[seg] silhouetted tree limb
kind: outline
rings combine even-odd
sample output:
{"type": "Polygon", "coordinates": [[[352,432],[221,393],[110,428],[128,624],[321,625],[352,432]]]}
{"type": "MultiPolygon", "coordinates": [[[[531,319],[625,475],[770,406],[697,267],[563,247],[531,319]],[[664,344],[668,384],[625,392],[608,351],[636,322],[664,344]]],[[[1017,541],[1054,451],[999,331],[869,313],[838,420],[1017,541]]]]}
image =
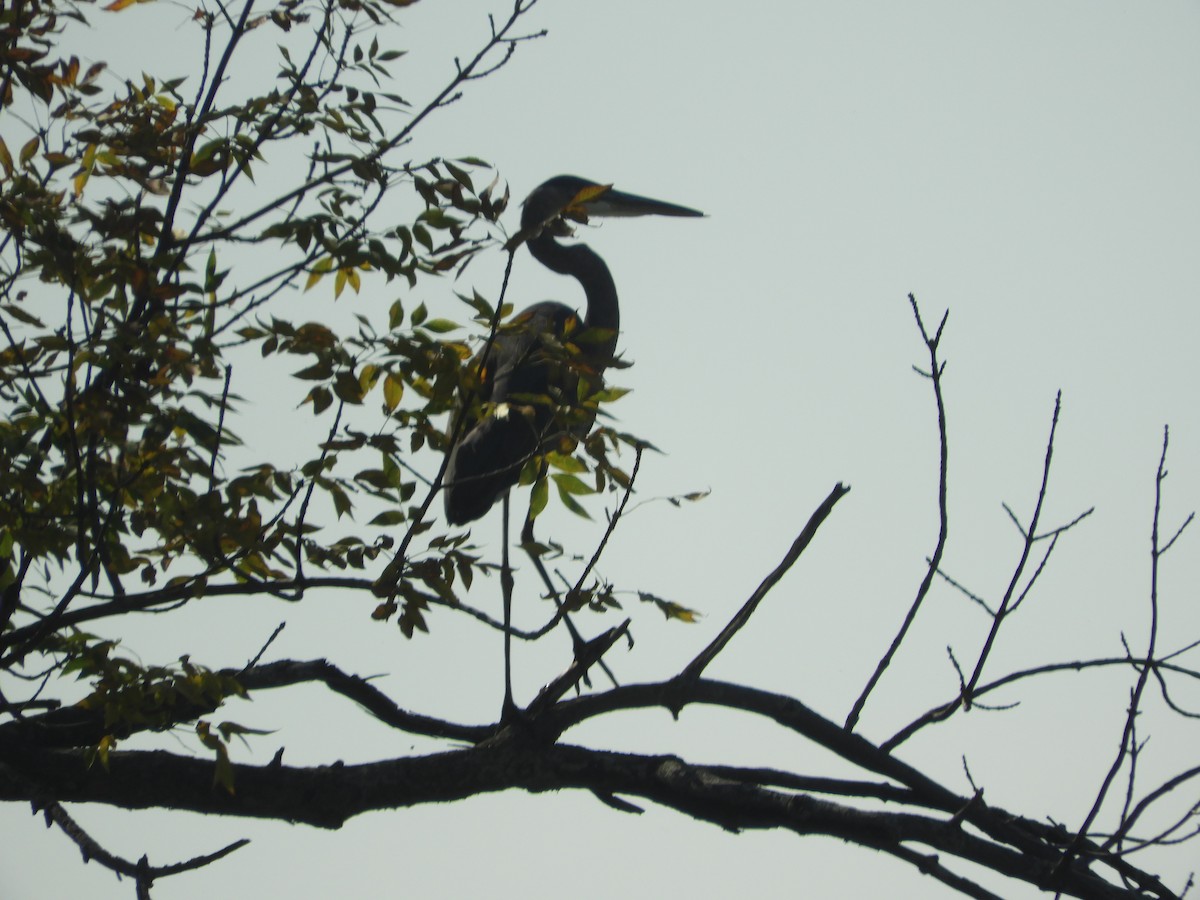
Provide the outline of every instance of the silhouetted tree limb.
{"type": "Polygon", "coordinates": [[[929,367],[927,371],[914,365],[914,371],[929,380],[933,391],[937,415],[939,441],[938,500],[939,529],[934,548],[924,576],[911,605],[889,647],[881,656],[875,669],[847,715],[845,727],[851,730],[855,728],[869,698],[895,656],[914,622],[939,568],[949,534],[949,522],[947,501],[949,462],[949,451],[946,422],[946,413],[942,385],[945,364],[939,355],[939,346],[950,311],[945,312],[934,334],[930,336],[923,321],[915,295],[909,294],[908,299],[928,353],[929,367]]]}
{"type": "MultiPolygon", "coordinates": [[[[109,755],[107,769],[90,765],[83,751],[55,751],[25,754],[5,746],[5,756],[23,771],[21,780],[0,771],[0,798],[36,800],[31,783],[54,784],[60,801],[108,803],[130,809],[162,807],[225,815],[278,819],[334,829],[361,812],[460,799],[515,787],[532,792],[578,789],[651,801],[732,831],[780,827],[800,835],[826,834],[916,861],[900,848],[913,843],[1073,897],[1126,897],[1129,893],[1090,873],[1081,862],[1057,867],[1068,834],[991,809],[976,799],[955,795],[789,698],[737,686],[701,680],[689,692],[669,683],[621,689],[563,705],[604,707],[607,712],[643,706],[708,702],[767,715],[804,734],[817,735],[843,755],[908,785],[912,805],[942,811],[943,817],[852,808],[800,793],[780,792],[746,780],[750,773],[696,766],[676,757],[611,752],[545,741],[536,722],[531,732],[512,726],[467,749],[374,763],[301,768],[279,765],[235,766],[236,796],[214,784],[211,763],[157,751],[118,751],[109,755]]],[[[1123,861],[1102,854],[1088,863],[1110,864],[1151,896],[1172,897],[1168,889],[1123,861]]],[[[863,793],[878,798],[881,788],[868,784],[863,793]]],[[[851,795],[850,783],[842,783],[837,793],[851,795]]],[[[899,801],[903,794],[891,792],[889,799],[899,801]]]]}

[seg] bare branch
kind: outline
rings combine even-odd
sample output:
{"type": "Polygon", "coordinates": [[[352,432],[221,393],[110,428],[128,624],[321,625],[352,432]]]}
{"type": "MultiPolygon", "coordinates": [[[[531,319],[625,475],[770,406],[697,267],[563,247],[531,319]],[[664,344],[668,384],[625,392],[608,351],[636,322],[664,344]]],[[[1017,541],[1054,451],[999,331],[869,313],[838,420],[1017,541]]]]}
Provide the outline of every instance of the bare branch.
{"type": "Polygon", "coordinates": [[[1163,544],[1159,552],[1160,556],[1166,553],[1191,523],[1195,517],[1195,513],[1191,511],[1186,518],[1169,540],[1163,544]]]}
{"type": "MultiPolygon", "coordinates": [[[[1059,672],[1079,672],[1090,669],[1119,666],[1126,667],[1131,665],[1131,659],[1127,656],[1056,663],[1039,666],[1015,672],[975,688],[972,695],[974,699],[1019,681],[1059,672]]],[[[943,721],[961,707],[961,691],[957,696],[943,704],[929,710],[903,728],[890,738],[881,743],[881,748],[889,751],[893,750],[925,726],[943,721]]],[[[1161,670],[1170,671],[1200,680],[1200,672],[1157,660],[1152,667],[1155,671],[1161,670]]],[[[1185,715],[1192,715],[1180,710],[1176,710],[1185,715]]]]}
{"type": "Polygon", "coordinates": [[[84,830],[66,811],[60,803],[51,800],[40,807],[48,822],[54,822],[78,846],[85,862],[94,861],[116,873],[136,880],[139,892],[146,891],[155,880],[204,867],[223,858],[250,843],[249,839],[240,839],[212,853],[201,855],[185,861],[164,866],[150,866],[145,856],[135,863],[109,852],[84,830]]]}
{"type": "MultiPolygon", "coordinates": [[[[985,610],[989,616],[994,616],[995,612],[984,599],[970,590],[947,574],[939,568],[936,574],[951,586],[985,610]]],[[[932,560],[928,556],[925,560],[928,565],[932,560]]]]}
{"type": "Polygon", "coordinates": [[[973,692],[982,674],[983,668],[991,651],[1000,627],[1008,613],[1013,602],[1013,596],[1024,569],[1035,538],[1043,504],[1046,496],[1054,443],[1054,438],[1061,409],[1061,392],[1057,392],[1050,431],[1047,443],[1041,484],[1038,493],[1033,516],[1025,536],[1022,552],[1014,571],[1008,587],[993,619],[992,626],[981,650],[973,672],[964,690],[963,703],[969,706],[973,692]]]}
{"type": "Polygon", "coordinates": [[[696,680],[711,661],[720,653],[733,637],[748,621],[760,603],[792,566],[811,542],[820,526],[830,514],[834,506],[850,489],[839,482],[814,512],[779,564],[760,584],[717,637],[682,670],[677,679],[684,683],[696,680]]]}
{"type": "Polygon", "coordinates": [[[939,480],[938,495],[939,529],[935,547],[916,595],[892,643],[880,659],[873,673],[849,712],[845,724],[846,730],[854,730],[870,695],[888,667],[908,632],[930,588],[935,574],[939,569],[948,536],[947,488],[948,468],[948,448],[945,407],[941,381],[945,368],[938,355],[938,346],[950,311],[944,313],[934,337],[929,336],[923,321],[914,294],[909,294],[908,298],[921,334],[929,353],[930,369],[926,375],[932,384],[937,411],[939,442],[939,480]]]}
{"type": "Polygon", "coordinates": [[[594,569],[603,553],[609,540],[624,512],[632,493],[641,462],[644,448],[641,444],[635,447],[635,457],[629,480],[620,502],[610,517],[605,531],[591,558],[580,575],[568,596],[576,596],[580,593],[587,578],[594,569]]]}
{"type": "Polygon", "coordinates": [[[1159,539],[1159,526],[1162,507],[1162,485],[1166,475],[1166,462],[1169,440],[1169,429],[1164,427],[1161,453],[1155,479],[1155,496],[1151,534],[1151,576],[1149,606],[1149,633],[1145,661],[1131,695],[1126,717],[1116,756],[1102,782],[1092,806],[1079,829],[1079,836],[1063,855],[1064,863],[1076,850],[1098,815],[1111,785],[1129,754],[1140,709],[1142,695],[1153,664],[1158,632],[1158,589],[1159,561],[1163,551],[1159,539]]]}

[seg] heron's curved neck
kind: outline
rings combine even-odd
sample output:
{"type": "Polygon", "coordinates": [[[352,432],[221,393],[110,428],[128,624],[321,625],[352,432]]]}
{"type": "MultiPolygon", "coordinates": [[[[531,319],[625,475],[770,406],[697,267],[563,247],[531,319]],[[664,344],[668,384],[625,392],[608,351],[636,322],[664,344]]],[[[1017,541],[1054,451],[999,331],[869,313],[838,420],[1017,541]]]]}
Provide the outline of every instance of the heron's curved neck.
{"type": "Polygon", "coordinates": [[[610,352],[615,350],[617,332],[619,328],[619,306],[615,284],[607,266],[599,255],[583,244],[561,245],[546,230],[529,242],[528,246],[533,257],[556,273],[574,277],[583,288],[587,301],[585,326],[608,330],[612,332],[610,352]]]}

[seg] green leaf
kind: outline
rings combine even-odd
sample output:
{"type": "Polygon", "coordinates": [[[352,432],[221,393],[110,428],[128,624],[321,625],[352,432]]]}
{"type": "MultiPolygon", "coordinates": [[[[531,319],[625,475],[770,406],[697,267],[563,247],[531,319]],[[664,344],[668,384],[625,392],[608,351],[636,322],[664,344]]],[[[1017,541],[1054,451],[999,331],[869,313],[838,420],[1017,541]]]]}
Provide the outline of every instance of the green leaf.
{"type": "Polygon", "coordinates": [[[347,493],[337,484],[330,482],[323,483],[323,485],[331,497],[334,503],[336,513],[338,518],[351,512],[353,505],[347,493]]]}
{"type": "Polygon", "coordinates": [[[630,393],[631,389],[625,388],[607,388],[593,393],[587,398],[596,402],[609,403],[613,402],[630,393]]]}
{"type": "Polygon", "coordinates": [[[553,467],[565,472],[576,473],[583,473],[588,471],[587,466],[583,461],[573,455],[552,451],[546,454],[546,460],[553,467]]]}
{"type": "Polygon", "coordinates": [[[396,509],[383,512],[372,519],[369,524],[374,526],[387,527],[395,526],[403,523],[406,519],[403,510],[396,509]]]}
{"type": "Polygon", "coordinates": [[[249,734],[252,735],[265,735],[274,733],[274,730],[269,730],[255,729],[240,725],[234,722],[227,721],[219,724],[218,729],[226,742],[231,736],[236,735],[240,736],[249,734]]]}
{"type": "Polygon", "coordinates": [[[306,380],[323,380],[329,378],[332,373],[332,367],[328,359],[319,359],[316,363],[297,372],[293,373],[294,378],[306,380]]]}
{"type": "Polygon", "coordinates": [[[563,491],[560,486],[559,495],[559,499],[568,510],[580,517],[591,520],[591,516],[571,495],[563,491]]]}
{"type": "Polygon", "coordinates": [[[474,192],[473,184],[468,173],[447,160],[443,160],[443,163],[452,176],[469,191],[474,192]]]}
{"type": "Polygon", "coordinates": [[[13,304],[0,304],[0,309],[17,320],[25,324],[41,328],[45,327],[43,323],[36,317],[13,304]]]}
{"type": "Polygon", "coordinates": [[[585,483],[574,474],[564,473],[552,473],[551,477],[553,478],[559,490],[560,494],[587,495],[595,493],[595,489],[585,483]]]}
{"type": "Polygon", "coordinates": [[[341,399],[347,403],[354,404],[361,404],[363,399],[363,392],[358,378],[351,371],[342,371],[336,375],[333,386],[334,393],[341,399]]]}
{"type": "Polygon", "coordinates": [[[542,477],[536,480],[532,489],[531,494],[529,514],[531,519],[536,518],[546,507],[548,500],[548,482],[546,478],[542,477]]]}
{"type": "Polygon", "coordinates": [[[332,403],[332,394],[326,387],[316,387],[309,393],[308,398],[312,401],[314,409],[314,414],[319,414],[329,407],[332,403]]]}
{"type": "Polygon", "coordinates": [[[431,227],[441,230],[446,230],[462,224],[462,222],[445,212],[445,210],[435,207],[425,211],[418,217],[421,222],[426,223],[431,227]]]}
{"type": "Polygon", "coordinates": [[[22,167],[26,166],[35,154],[38,148],[40,139],[34,135],[22,148],[19,155],[19,159],[22,167]]]}

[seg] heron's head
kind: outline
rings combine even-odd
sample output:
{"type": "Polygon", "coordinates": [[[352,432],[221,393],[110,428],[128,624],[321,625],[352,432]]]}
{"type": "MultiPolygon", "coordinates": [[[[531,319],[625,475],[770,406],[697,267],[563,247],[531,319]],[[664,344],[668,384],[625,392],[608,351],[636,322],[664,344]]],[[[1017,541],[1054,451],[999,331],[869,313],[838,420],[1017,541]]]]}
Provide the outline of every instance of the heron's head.
{"type": "Polygon", "coordinates": [[[560,175],[545,182],[536,188],[525,201],[522,217],[522,230],[533,233],[548,230],[556,236],[570,235],[571,231],[568,220],[583,222],[594,216],[631,216],[654,215],[699,217],[705,214],[693,209],[615,190],[612,186],[576,176],[560,175]]]}

